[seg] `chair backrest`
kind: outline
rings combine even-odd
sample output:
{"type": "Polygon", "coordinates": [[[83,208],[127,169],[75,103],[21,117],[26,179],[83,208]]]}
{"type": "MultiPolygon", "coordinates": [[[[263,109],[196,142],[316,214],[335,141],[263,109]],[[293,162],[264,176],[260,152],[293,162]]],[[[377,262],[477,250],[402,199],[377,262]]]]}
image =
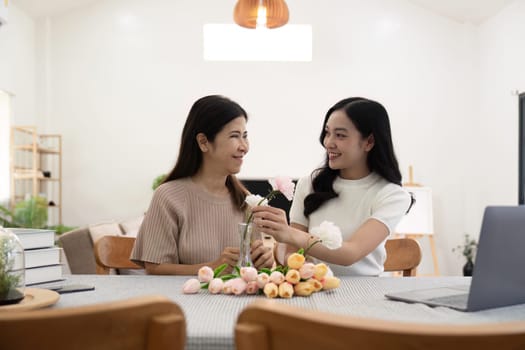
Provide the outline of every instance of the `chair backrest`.
{"type": "Polygon", "coordinates": [[[102,269],[97,269],[97,273],[102,274],[108,274],[110,268],[119,269],[141,269],[142,267],[134,263],[129,259],[135,242],[135,237],[111,236],[107,235],[102,237],[95,242],[94,249],[95,259],[98,265],[102,269]]]}
{"type": "Polygon", "coordinates": [[[419,349],[431,350],[444,349],[450,350],[515,349],[525,349],[525,321],[494,324],[466,325],[423,324],[360,318],[308,310],[270,300],[260,300],[244,309],[239,316],[235,328],[235,341],[237,350],[287,350],[291,349],[312,350],[324,349],[339,350],[353,349],[394,350],[419,349]]]}
{"type": "Polygon", "coordinates": [[[404,276],[415,276],[417,267],[421,261],[422,255],[420,245],[416,240],[409,238],[402,238],[398,239],[390,239],[385,242],[385,247],[387,256],[384,265],[384,272],[402,271],[404,276]]]}
{"type": "Polygon", "coordinates": [[[93,242],[90,235],[89,230],[86,226],[81,228],[78,228],[63,234],[59,236],[59,241],[65,253],[71,274],[93,274],[97,273],[97,264],[93,252],[93,242]]]}
{"type": "Polygon", "coordinates": [[[184,349],[186,337],[185,317],[181,308],[164,296],[145,296],[127,300],[81,307],[0,313],[0,343],[3,349],[45,349],[64,350],[68,349],[85,350],[90,349],[105,350],[124,349],[131,350],[184,349]]]}

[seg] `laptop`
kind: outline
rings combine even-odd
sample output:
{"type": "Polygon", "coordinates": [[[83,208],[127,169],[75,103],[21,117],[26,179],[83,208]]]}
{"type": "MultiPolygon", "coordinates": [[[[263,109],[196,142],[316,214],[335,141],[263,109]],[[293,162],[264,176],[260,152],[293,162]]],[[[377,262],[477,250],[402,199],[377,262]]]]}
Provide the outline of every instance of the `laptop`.
{"type": "Polygon", "coordinates": [[[525,303],[525,274],[523,270],[525,266],[525,206],[490,206],[485,209],[482,224],[473,274],[470,285],[464,285],[441,287],[427,289],[388,293],[384,296],[390,299],[415,303],[422,303],[433,306],[444,306],[463,311],[475,311],[525,303]]]}

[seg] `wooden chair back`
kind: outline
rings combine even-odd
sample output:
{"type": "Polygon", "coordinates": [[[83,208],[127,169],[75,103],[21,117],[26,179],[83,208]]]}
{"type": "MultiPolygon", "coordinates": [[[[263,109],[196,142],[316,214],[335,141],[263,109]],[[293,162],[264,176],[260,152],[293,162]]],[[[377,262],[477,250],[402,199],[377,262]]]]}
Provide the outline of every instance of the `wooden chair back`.
{"type": "Polygon", "coordinates": [[[454,325],[399,322],[374,319],[359,318],[308,310],[271,300],[260,300],[244,309],[239,316],[235,328],[235,341],[237,350],[287,350],[291,349],[312,350],[326,349],[337,350],[357,349],[366,350],[404,350],[411,349],[440,350],[475,350],[496,349],[500,350],[525,349],[525,321],[494,324],[466,325],[454,325]]]}
{"type": "Polygon", "coordinates": [[[421,261],[422,255],[420,245],[416,240],[409,238],[401,238],[397,239],[390,239],[385,242],[385,247],[387,255],[384,265],[384,272],[402,271],[403,276],[415,276],[416,274],[417,267],[421,261]]]}
{"type": "Polygon", "coordinates": [[[21,349],[86,350],[90,349],[105,350],[125,349],[130,350],[160,350],[169,349],[180,350],[184,349],[186,338],[186,330],[185,319],[182,309],[176,304],[164,296],[144,296],[127,300],[81,307],[0,313],[0,342],[2,349],[21,349]]]}
{"type": "Polygon", "coordinates": [[[117,269],[141,269],[142,267],[134,263],[129,259],[135,242],[135,237],[111,236],[104,236],[95,242],[94,249],[95,258],[97,265],[97,274],[108,274],[110,268],[117,269]]]}

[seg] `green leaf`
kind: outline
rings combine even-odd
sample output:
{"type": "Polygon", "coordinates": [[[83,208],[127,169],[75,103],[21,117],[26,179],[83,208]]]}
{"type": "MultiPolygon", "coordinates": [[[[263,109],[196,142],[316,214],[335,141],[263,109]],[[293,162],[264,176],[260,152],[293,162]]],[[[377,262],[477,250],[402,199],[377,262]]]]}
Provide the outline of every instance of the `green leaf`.
{"type": "Polygon", "coordinates": [[[305,250],[303,249],[305,248],[301,248],[296,252],[299,254],[304,255],[305,250]]]}
{"type": "Polygon", "coordinates": [[[218,277],[226,268],[229,265],[225,263],[217,267],[214,271],[214,278],[218,277]]]}
{"type": "Polygon", "coordinates": [[[238,266],[234,266],[235,271],[236,271],[238,276],[240,276],[240,267],[238,266]]]}
{"type": "Polygon", "coordinates": [[[258,271],[261,273],[265,273],[269,275],[271,274],[271,269],[267,268],[262,268],[258,271]]]}
{"type": "Polygon", "coordinates": [[[226,274],[228,275],[224,275],[220,277],[223,281],[226,281],[234,278],[238,278],[239,276],[235,274],[226,274]]]}
{"type": "Polygon", "coordinates": [[[208,289],[209,283],[209,282],[205,283],[202,283],[201,285],[201,289],[208,289]]]}

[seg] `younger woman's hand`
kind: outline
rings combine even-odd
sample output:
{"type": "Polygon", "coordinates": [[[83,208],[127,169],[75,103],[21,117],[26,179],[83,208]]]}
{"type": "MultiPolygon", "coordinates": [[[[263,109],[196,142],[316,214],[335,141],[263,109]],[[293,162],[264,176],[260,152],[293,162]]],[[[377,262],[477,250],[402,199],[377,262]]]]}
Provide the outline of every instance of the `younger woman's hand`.
{"type": "Polygon", "coordinates": [[[285,211],[279,208],[275,208],[270,206],[257,206],[252,209],[254,219],[253,222],[260,231],[273,236],[278,242],[287,242],[290,234],[290,228],[287,220],[285,211]]]}

